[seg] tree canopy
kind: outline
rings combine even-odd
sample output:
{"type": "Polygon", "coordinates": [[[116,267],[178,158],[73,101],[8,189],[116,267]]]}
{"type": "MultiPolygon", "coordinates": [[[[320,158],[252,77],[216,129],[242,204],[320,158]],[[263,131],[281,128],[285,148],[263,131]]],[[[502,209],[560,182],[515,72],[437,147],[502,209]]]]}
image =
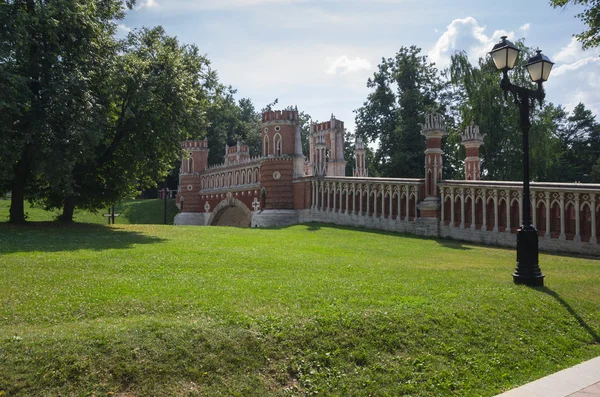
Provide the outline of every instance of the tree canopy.
{"type": "Polygon", "coordinates": [[[386,177],[422,177],[423,155],[425,147],[425,138],[420,135],[420,126],[425,112],[440,105],[437,101],[442,87],[442,83],[436,68],[421,53],[419,48],[412,46],[401,48],[394,58],[383,58],[372,78],[367,81],[367,87],[372,90],[363,106],[356,111],[356,134],[364,137],[371,142],[379,142],[379,146],[375,153],[375,173],[386,177]]]}
{"type": "Polygon", "coordinates": [[[242,139],[254,148],[259,146],[259,118],[249,98],[235,102],[233,88],[222,85],[207,59],[197,47],[181,44],[159,27],[137,29],[121,40],[115,37],[116,23],[123,18],[126,6],[133,7],[134,1],[57,0],[50,2],[26,1],[0,1],[0,88],[4,94],[0,98],[0,192],[12,191],[10,222],[24,222],[23,199],[33,200],[49,208],[63,208],[62,220],[72,221],[74,207],[95,210],[136,194],[141,189],[155,185],[173,169],[180,156],[180,142],[185,139],[207,137],[214,148],[211,153],[218,161],[226,145],[242,139]]]}
{"type": "Polygon", "coordinates": [[[574,36],[581,42],[584,49],[596,47],[600,45],[600,0],[550,0],[550,4],[554,7],[564,7],[569,4],[580,5],[584,7],[584,10],[576,16],[579,18],[587,25],[588,29],[574,36]]]}

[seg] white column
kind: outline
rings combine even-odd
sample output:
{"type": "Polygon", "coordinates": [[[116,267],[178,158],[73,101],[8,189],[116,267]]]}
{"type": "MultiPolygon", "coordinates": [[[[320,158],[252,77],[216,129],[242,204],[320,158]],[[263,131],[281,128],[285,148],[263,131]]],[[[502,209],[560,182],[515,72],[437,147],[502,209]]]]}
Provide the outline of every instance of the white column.
{"type": "Polygon", "coordinates": [[[377,187],[375,187],[374,194],[374,198],[373,203],[374,205],[373,218],[377,218],[377,187]]]}
{"type": "Polygon", "coordinates": [[[389,213],[388,218],[389,219],[391,220],[393,216],[392,206],[393,202],[393,186],[391,185],[389,185],[389,205],[388,209],[389,213]]]}
{"type": "Polygon", "coordinates": [[[325,204],[324,197],[325,189],[325,184],[324,182],[320,182],[321,188],[321,199],[320,203],[321,211],[325,210],[325,204]]]}
{"type": "Polygon", "coordinates": [[[363,187],[361,183],[359,190],[359,215],[363,216],[362,215],[362,211],[363,205],[362,206],[363,200],[363,187]]]}
{"type": "Polygon", "coordinates": [[[473,187],[471,190],[471,202],[472,206],[471,207],[472,211],[471,218],[471,222],[470,229],[475,231],[476,227],[476,216],[475,218],[476,212],[476,191],[473,187]]]}
{"type": "Polygon", "coordinates": [[[348,210],[349,204],[349,196],[350,186],[348,185],[346,185],[346,201],[345,210],[345,214],[348,214],[349,212],[349,208],[348,210]]]}
{"type": "Polygon", "coordinates": [[[459,224],[460,229],[464,229],[465,225],[465,207],[464,203],[465,201],[464,192],[464,188],[460,188],[459,195],[460,193],[461,207],[461,221],[460,226],[459,224]]]}
{"type": "Polygon", "coordinates": [[[410,194],[410,190],[409,185],[405,185],[406,193],[406,201],[405,208],[406,212],[405,221],[408,222],[409,220],[409,210],[410,194]]]}
{"type": "Polygon", "coordinates": [[[397,198],[397,216],[396,221],[399,222],[402,220],[401,217],[401,188],[400,186],[396,186],[397,192],[396,190],[397,198]]]}
{"type": "Polygon", "coordinates": [[[564,193],[560,191],[559,195],[560,199],[560,217],[561,225],[560,223],[561,229],[559,239],[564,240],[566,239],[565,228],[565,214],[564,197],[564,193]]]}
{"type": "Polygon", "coordinates": [[[494,212],[494,224],[493,231],[497,233],[498,231],[499,233],[498,220],[498,193],[497,189],[494,189],[493,192],[494,212]]]}
{"type": "Polygon", "coordinates": [[[337,183],[335,182],[332,183],[333,191],[333,196],[332,200],[333,202],[332,212],[336,212],[336,197],[335,195],[337,191],[337,183]]]}
{"type": "Polygon", "coordinates": [[[366,187],[367,190],[366,191],[367,200],[366,207],[365,216],[368,216],[368,211],[370,207],[370,187],[368,184],[366,187]]]}
{"type": "Polygon", "coordinates": [[[486,195],[487,191],[484,189],[482,189],[482,223],[481,230],[486,231],[487,231],[487,199],[486,195]]]}
{"type": "Polygon", "coordinates": [[[591,199],[591,232],[590,243],[597,243],[596,219],[596,205],[595,196],[596,195],[592,194],[591,199]]]}
{"type": "Polygon", "coordinates": [[[576,227],[574,239],[575,242],[579,243],[581,242],[580,227],[580,208],[579,193],[575,192],[575,209],[576,223],[576,227]]]}
{"type": "Polygon", "coordinates": [[[327,191],[327,204],[326,211],[329,212],[331,207],[330,204],[330,184],[328,181],[325,185],[325,187],[327,191]]]}
{"type": "Polygon", "coordinates": [[[451,188],[451,207],[450,226],[453,227],[454,227],[455,212],[454,207],[455,209],[455,202],[454,204],[455,197],[454,192],[454,188],[451,188]]]}
{"type": "Polygon", "coordinates": [[[511,230],[510,215],[511,202],[510,191],[506,189],[506,200],[505,202],[507,203],[506,208],[506,227],[505,232],[510,234],[511,230]]]}
{"type": "Polygon", "coordinates": [[[414,210],[415,216],[415,220],[418,216],[418,203],[419,199],[418,194],[418,190],[419,189],[415,188],[415,201],[414,206],[415,206],[414,210]]]}
{"type": "MultiPolygon", "coordinates": [[[[521,226],[523,223],[523,194],[521,190],[519,193],[519,225],[516,226],[521,226]]],[[[531,206],[531,201],[530,203],[530,208],[535,208],[531,206]]],[[[530,219],[535,219],[534,217],[532,218],[530,216],[530,219]]],[[[532,211],[533,213],[536,211],[532,211]]],[[[534,220],[532,221],[535,222],[534,220]]]]}
{"type": "MultiPolygon", "coordinates": [[[[531,212],[532,218],[531,216],[533,226],[537,229],[537,206],[536,193],[535,191],[531,191],[531,201],[532,199],[531,208],[531,212]]],[[[521,218],[521,223],[522,225],[523,221],[521,218]]],[[[521,217],[522,219],[522,214],[521,217]]]]}
{"type": "Polygon", "coordinates": [[[546,230],[544,238],[549,239],[551,238],[551,233],[550,229],[551,225],[550,218],[550,192],[546,191],[545,193],[545,197],[546,217],[546,230]]]}

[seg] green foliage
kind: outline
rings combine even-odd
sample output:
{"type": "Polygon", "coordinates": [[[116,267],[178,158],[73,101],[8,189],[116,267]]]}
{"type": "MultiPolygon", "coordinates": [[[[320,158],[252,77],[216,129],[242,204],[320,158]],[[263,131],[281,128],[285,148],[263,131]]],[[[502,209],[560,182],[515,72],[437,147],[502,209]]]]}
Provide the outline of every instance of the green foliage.
{"type": "MultiPolygon", "coordinates": [[[[519,119],[519,112],[511,97],[504,98],[504,94],[500,86],[500,74],[490,59],[479,59],[476,67],[469,62],[465,53],[453,54],[450,70],[450,77],[453,84],[454,98],[452,105],[458,120],[456,127],[459,133],[472,123],[479,125],[481,132],[487,134],[484,145],[479,149],[482,160],[482,178],[490,180],[520,180],[522,176],[522,136],[519,119]]],[[[551,172],[559,156],[559,142],[555,134],[564,111],[550,103],[544,102],[541,107],[536,105],[531,109],[530,152],[530,174],[533,180],[545,181],[552,178],[551,172]]],[[[525,87],[534,88],[524,66],[525,60],[534,52],[521,43],[517,43],[523,53],[518,59],[518,63],[510,77],[514,84],[525,87]]]]}
{"type": "Polygon", "coordinates": [[[584,11],[578,14],[577,17],[581,19],[588,27],[588,29],[574,36],[582,43],[584,49],[596,47],[600,45],[600,0],[550,0],[550,4],[554,7],[565,7],[569,4],[580,5],[584,6],[584,11]]]}
{"type": "Polygon", "coordinates": [[[0,303],[0,390],[5,396],[22,395],[192,395],[229,396],[301,395],[386,396],[493,395],[600,355],[600,291],[596,276],[600,270],[599,260],[541,254],[539,259],[546,276],[546,289],[513,285],[514,250],[314,224],[278,229],[243,229],[208,227],[62,225],[12,226],[0,225],[0,279],[4,280],[0,303]]]}
{"type": "Polygon", "coordinates": [[[559,115],[558,126],[556,133],[560,145],[558,160],[552,170],[552,175],[548,180],[570,182],[576,181],[583,182],[600,182],[600,178],[597,177],[593,170],[595,163],[600,157],[600,125],[591,111],[585,108],[584,104],[579,103],[570,115],[564,112],[559,115]]]}
{"type": "Polygon", "coordinates": [[[367,87],[372,90],[363,106],[356,111],[357,134],[371,141],[379,141],[379,147],[375,154],[376,162],[374,172],[387,177],[422,177],[425,138],[420,135],[420,127],[425,113],[438,106],[437,101],[442,84],[434,66],[427,61],[427,57],[420,55],[420,49],[412,45],[410,48],[402,47],[394,58],[383,59],[374,75],[367,82],[367,87]]]}
{"type": "MultiPolygon", "coordinates": [[[[18,223],[24,221],[23,202],[25,194],[36,195],[44,188],[67,195],[72,193],[70,170],[74,164],[88,157],[95,143],[101,140],[101,134],[91,126],[101,121],[99,110],[102,106],[96,93],[97,86],[106,76],[104,70],[116,47],[112,38],[116,28],[116,21],[123,18],[125,5],[121,0],[109,0],[100,2],[89,0],[76,1],[68,0],[43,2],[29,1],[0,2],[0,25],[2,33],[0,55],[0,86],[3,94],[0,103],[0,135],[3,145],[0,154],[0,191],[12,190],[11,220],[18,223]]],[[[128,0],[127,5],[131,6],[136,2],[128,0]]]]}

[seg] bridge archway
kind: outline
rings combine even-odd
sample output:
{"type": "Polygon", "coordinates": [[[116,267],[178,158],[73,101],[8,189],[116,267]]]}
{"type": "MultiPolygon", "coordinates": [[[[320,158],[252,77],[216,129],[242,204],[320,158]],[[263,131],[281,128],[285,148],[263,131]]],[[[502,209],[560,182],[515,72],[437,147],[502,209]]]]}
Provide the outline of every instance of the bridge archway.
{"type": "Polygon", "coordinates": [[[226,198],[215,207],[208,221],[208,225],[215,226],[251,227],[252,213],[244,203],[239,200],[232,197],[231,193],[228,193],[226,198]]]}

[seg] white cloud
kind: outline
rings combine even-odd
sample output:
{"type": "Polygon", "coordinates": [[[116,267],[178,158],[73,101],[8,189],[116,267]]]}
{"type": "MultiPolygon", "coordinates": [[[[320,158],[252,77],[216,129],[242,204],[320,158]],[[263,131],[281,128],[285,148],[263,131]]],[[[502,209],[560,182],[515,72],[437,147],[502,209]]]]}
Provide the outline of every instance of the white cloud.
{"type": "Polygon", "coordinates": [[[552,61],[559,63],[570,63],[578,61],[583,59],[592,58],[600,56],[600,49],[594,49],[585,51],[582,47],[581,43],[574,38],[572,38],[569,44],[561,49],[561,50],[552,57],[552,61]]]}
{"type": "Polygon", "coordinates": [[[597,69],[600,65],[600,49],[595,49],[584,51],[580,43],[573,37],[567,46],[562,47],[560,51],[552,56],[551,61],[557,62],[546,85],[546,92],[548,93],[549,99],[560,98],[562,103],[568,110],[572,110],[578,103],[582,102],[588,108],[592,110],[595,114],[600,115],[600,74],[597,69]]]}
{"type": "Polygon", "coordinates": [[[448,66],[450,61],[450,56],[457,51],[465,51],[472,62],[476,62],[479,57],[484,57],[499,40],[501,36],[506,36],[513,41],[515,36],[514,32],[509,32],[502,30],[496,30],[489,36],[485,34],[486,26],[480,26],[476,19],[470,16],[462,19],[455,19],[448,25],[446,30],[440,37],[434,46],[428,53],[429,58],[440,68],[448,66]]]}
{"type": "Polygon", "coordinates": [[[117,35],[120,36],[125,36],[133,30],[124,24],[118,24],[117,27],[117,35]]]}
{"type": "Polygon", "coordinates": [[[525,23],[518,29],[521,31],[525,34],[526,33],[530,30],[531,24],[529,23],[525,23]]]}
{"type": "Polygon", "coordinates": [[[358,57],[353,60],[349,59],[345,54],[337,58],[328,57],[325,62],[327,63],[326,73],[331,75],[340,74],[346,74],[364,70],[371,70],[372,66],[368,60],[358,57]]]}
{"type": "Polygon", "coordinates": [[[155,0],[142,0],[138,3],[140,4],[134,9],[138,10],[144,8],[155,8],[159,5],[157,1],[155,0]]]}

